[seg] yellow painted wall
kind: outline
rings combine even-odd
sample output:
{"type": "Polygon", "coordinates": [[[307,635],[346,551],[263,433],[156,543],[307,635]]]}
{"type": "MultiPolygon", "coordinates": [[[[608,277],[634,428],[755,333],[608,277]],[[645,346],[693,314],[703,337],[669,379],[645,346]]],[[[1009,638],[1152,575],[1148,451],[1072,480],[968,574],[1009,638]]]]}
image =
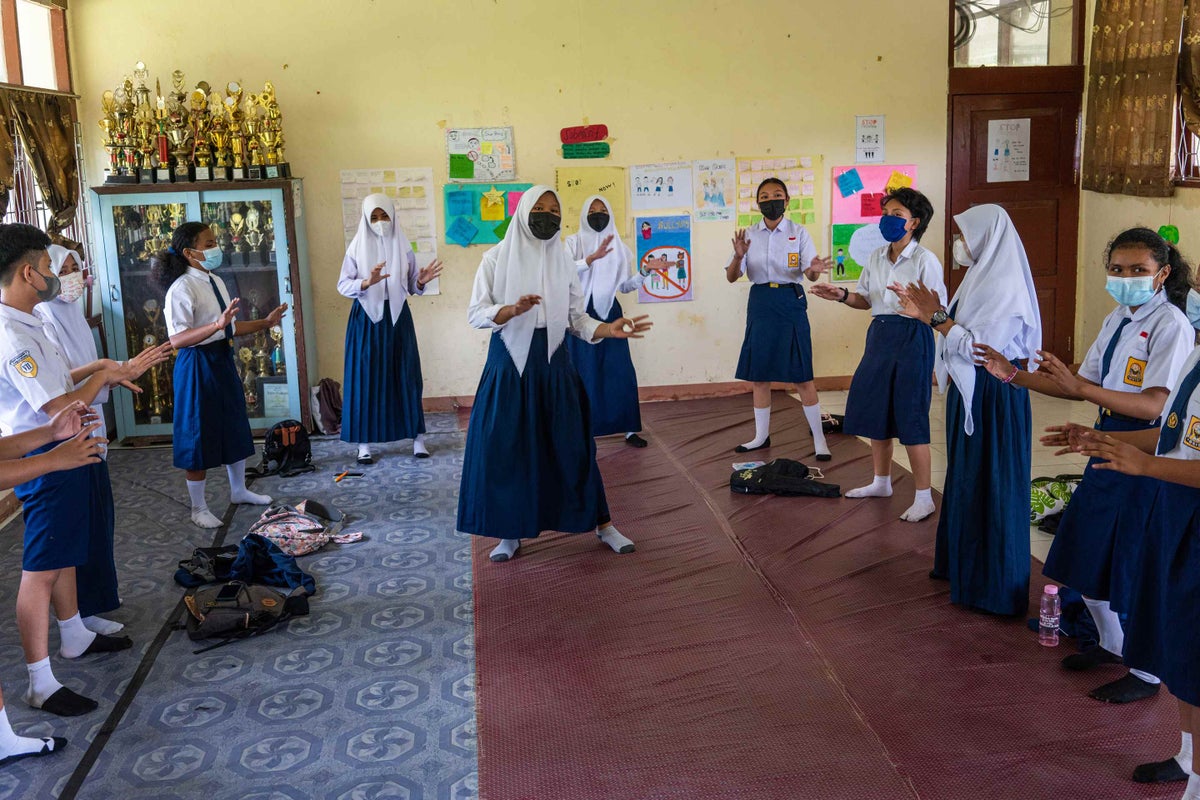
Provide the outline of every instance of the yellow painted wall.
{"type": "MultiPolygon", "coordinates": [[[[760,0],[754,3],[679,0],[590,2],[579,0],[276,0],[185,2],[174,0],[85,0],[69,5],[71,55],[82,110],[87,178],[102,182],[104,158],[97,125],[100,95],[142,60],[167,84],[172,69],[183,69],[190,85],[203,78],[216,86],[239,78],[250,91],[274,80],[284,116],[289,161],[306,186],[306,217],[319,348],[319,376],[341,377],[344,322],[350,305],[334,288],[344,249],[340,215],[339,169],[433,165],[438,183],[446,178],[442,125],[513,125],[520,181],[553,183],[559,128],[588,121],[608,124],[614,142],[611,165],[767,154],[820,153],[827,167],[853,162],[854,114],[886,114],[888,161],[918,164],[920,184],[940,211],[925,240],[938,253],[942,239],[946,148],[947,10],[945,0],[924,0],[898,5],[871,0],[760,0]]],[[[723,276],[732,228],[727,222],[695,225],[696,302],[641,307],[657,321],[651,338],[633,347],[642,385],[731,381],[742,336],[747,285],[728,286],[723,276]]],[[[441,296],[413,301],[428,396],[473,393],[483,361],[487,335],[466,327],[465,305],[483,249],[439,244],[446,266],[441,296]]],[[[817,375],[849,375],[860,357],[867,316],[814,298],[812,317],[817,375]]]]}

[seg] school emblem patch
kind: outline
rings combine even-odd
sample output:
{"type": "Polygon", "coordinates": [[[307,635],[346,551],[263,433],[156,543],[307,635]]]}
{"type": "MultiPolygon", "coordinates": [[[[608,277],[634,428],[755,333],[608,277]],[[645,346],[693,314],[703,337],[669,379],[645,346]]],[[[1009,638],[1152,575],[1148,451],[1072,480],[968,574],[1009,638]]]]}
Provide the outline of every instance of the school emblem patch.
{"type": "Polygon", "coordinates": [[[1195,450],[1200,450],[1200,417],[1192,416],[1190,419],[1184,440],[1184,444],[1195,450]]]}
{"type": "Polygon", "coordinates": [[[1179,423],[1178,417],[1176,413],[1172,412],[1168,417],[1166,424],[1168,427],[1173,429],[1177,427],[1179,423]]]}
{"type": "Polygon", "coordinates": [[[1144,379],[1144,372],[1147,361],[1130,357],[1127,363],[1127,367],[1125,373],[1124,382],[1129,385],[1141,387],[1144,379]]]}
{"type": "Polygon", "coordinates": [[[24,378],[35,378],[38,373],[38,367],[29,350],[25,350],[20,353],[10,360],[9,364],[15,368],[24,378]]]}
{"type": "Polygon", "coordinates": [[[788,253],[788,268],[798,268],[800,265],[800,257],[799,253],[788,253]]]}

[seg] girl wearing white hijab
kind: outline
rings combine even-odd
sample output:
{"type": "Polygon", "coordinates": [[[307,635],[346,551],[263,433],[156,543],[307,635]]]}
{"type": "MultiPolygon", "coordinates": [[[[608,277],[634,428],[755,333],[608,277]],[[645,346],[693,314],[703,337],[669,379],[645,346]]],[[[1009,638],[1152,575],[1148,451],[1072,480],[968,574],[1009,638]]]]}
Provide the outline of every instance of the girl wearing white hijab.
{"type": "Polygon", "coordinates": [[[1029,391],[1012,381],[1024,362],[1034,359],[1041,345],[1040,313],[1027,258],[1020,238],[1005,210],[992,204],[972,207],[953,218],[962,235],[954,241],[953,256],[960,265],[970,268],[946,311],[933,291],[919,283],[895,288],[903,302],[902,314],[926,321],[940,333],[934,366],[942,392],[949,376],[952,380],[946,403],[948,464],[932,577],[950,580],[952,602],[985,612],[1003,615],[1022,615],[1027,611],[1030,567],[1029,526],[1032,425],[1029,391]],[[1004,381],[996,378],[980,365],[978,347],[986,342],[1017,368],[1004,381]]]}
{"type": "Polygon", "coordinates": [[[632,552],[635,544],[613,527],[594,451],[587,394],[563,344],[567,331],[590,343],[609,338],[639,338],[652,326],[645,316],[602,323],[586,314],[586,300],[573,261],[558,236],[562,214],[557,194],[550,187],[539,184],[524,192],[502,242],[485,253],[473,286],[467,319],[473,327],[493,331],[487,358],[470,417],[461,486],[457,528],[462,532],[501,539],[489,558],[505,562],[516,554],[520,541],[550,530],[571,533],[595,531],[601,541],[618,553],[632,552]]]}
{"type": "MultiPolygon", "coordinates": [[[[589,315],[604,322],[613,322],[624,315],[616,294],[637,291],[649,274],[633,270],[633,254],[617,233],[612,207],[604,196],[594,195],[586,200],[581,209],[579,230],[564,241],[568,254],[575,260],[589,315]]],[[[642,437],[637,381],[627,340],[620,339],[606,340],[593,345],[574,338],[567,341],[570,357],[584,384],[591,406],[593,436],[625,433],[625,443],[638,448],[648,445],[642,437]]]]}
{"type": "Polygon", "coordinates": [[[441,262],[436,260],[418,271],[410,243],[395,221],[394,203],[384,194],[373,194],[364,199],[358,229],[347,250],[337,285],[340,294],[354,300],[346,330],[342,441],[358,444],[358,464],[370,464],[375,460],[369,444],[413,439],[413,454],[420,459],[430,456],[424,444],[425,425],[422,404],[423,381],[415,330],[407,300],[410,295],[422,295],[426,285],[441,273],[441,262]]]}

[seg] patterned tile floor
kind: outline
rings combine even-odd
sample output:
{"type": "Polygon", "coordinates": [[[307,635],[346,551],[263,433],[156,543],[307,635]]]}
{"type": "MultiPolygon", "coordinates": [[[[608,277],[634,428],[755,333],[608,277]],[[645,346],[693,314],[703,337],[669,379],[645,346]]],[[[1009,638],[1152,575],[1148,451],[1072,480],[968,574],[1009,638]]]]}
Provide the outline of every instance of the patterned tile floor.
{"type": "MultiPolygon", "coordinates": [[[[136,640],[134,650],[72,663],[53,657],[55,673],[64,683],[102,701],[100,710],[83,718],[60,720],[30,709],[19,699],[27,681],[12,616],[20,562],[22,522],[13,520],[0,535],[0,638],[0,672],[14,726],[33,735],[66,735],[71,741],[63,755],[19,763],[0,771],[0,798],[212,798],[380,800],[465,800],[476,797],[476,741],[474,711],[473,607],[468,537],[453,532],[463,439],[452,414],[430,417],[432,459],[416,461],[405,443],[389,446],[364,478],[333,484],[332,475],[353,463],[353,448],[334,440],[313,443],[318,472],[290,479],[264,478],[255,487],[281,499],[311,497],[332,503],[353,517],[348,529],[364,531],[366,542],[330,547],[300,560],[319,582],[309,615],[259,638],[198,655],[184,633],[171,628],[180,617],[181,590],[170,580],[177,561],[213,538],[190,524],[180,473],[171,467],[169,449],[114,450],[109,457],[117,505],[117,557],[124,607],[114,614],[136,640]]],[[[257,516],[255,509],[237,508],[226,539],[233,543],[257,516]]],[[[208,492],[212,509],[227,507],[227,480],[213,471],[208,492]]]]}

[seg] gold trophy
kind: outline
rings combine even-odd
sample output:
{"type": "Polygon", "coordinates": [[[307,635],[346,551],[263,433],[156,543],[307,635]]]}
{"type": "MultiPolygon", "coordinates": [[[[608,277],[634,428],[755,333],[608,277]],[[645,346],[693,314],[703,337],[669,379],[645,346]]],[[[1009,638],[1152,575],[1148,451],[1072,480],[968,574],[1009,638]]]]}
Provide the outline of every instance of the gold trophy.
{"type": "Polygon", "coordinates": [[[253,370],[252,363],[255,356],[249,347],[243,347],[238,352],[238,357],[243,366],[242,376],[244,393],[248,410],[257,408],[258,402],[256,391],[256,376],[253,370]]]}
{"type": "MultiPolygon", "coordinates": [[[[260,295],[257,289],[251,289],[247,294],[247,298],[249,306],[248,312],[250,321],[258,320],[261,316],[261,312],[259,306],[260,295]]],[[[249,238],[249,232],[246,237],[249,238]]]]}
{"type": "Polygon", "coordinates": [[[132,81],[127,79],[113,92],[113,117],[115,131],[114,135],[118,154],[118,173],[114,183],[137,183],[137,145],[135,139],[135,128],[134,115],[136,110],[131,97],[133,90],[132,81]]]}
{"type": "Polygon", "coordinates": [[[185,221],[186,213],[186,204],[182,203],[171,203],[167,205],[167,212],[170,218],[170,229],[175,230],[185,221]]]}
{"type": "Polygon", "coordinates": [[[247,174],[248,179],[255,180],[260,180],[265,177],[263,149],[260,143],[260,134],[264,128],[264,120],[259,114],[260,110],[256,95],[250,94],[245,99],[243,106],[243,120],[242,125],[245,136],[249,167],[247,174]]]}
{"type": "Polygon", "coordinates": [[[103,116],[98,123],[104,132],[104,147],[109,159],[109,165],[106,171],[105,183],[116,183],[120,172],[120,147],[117,135],[119,129],[116,117],[116,102],[115,93],[111,90],[104,90],[101,100],[103,116]]]}
{"type": "Polygon", "coordinates": [[[246,162],[247,146],[242,127],[243,118],[242,101],[243,90],[239,82],[233,80],[227,84],[224,104],[231,141],[231,145],[233,157],[232,180],[246,180],[246,162]]]}
{"type": "Polygon", "coordinates": [[[169,139],[167,133],[169,118],[166,101],[161,92],[161,84],[156,80],[156,103],[154,112],[156,131],[156,147],[157,167],[155,171],[155,178],[158,183],[167,183],[173,181],[173,173],[170,167],[169,139]]]}
{"type": "MultiPolygon", "coordinates": [[[[164,409],[163,394],[161,382],[161,365],[157,365],[149,370],[149,402],[152,423],[160,423],[164,409]]],[[[141,343],[144,348],[155,347],[159,342],[158,333],[162,310],[157,299],[151,298],[145,301],[143,307],[146,317],[150,323],[150,327],[145,330],[141,343]]]]}
{"type": "Polygon", "coordinates": [[[235,212],[230,216],[229,229],[231,236],[231,242],[234,252],[243,252],[244,239],[243,234],[245,230],[245,219],[241,213],[235,212]]]}
{"type": "Polygon", "coordinates": [[[284,154],[284,139],[281,114],[275,94],[275,89],[271,81],[266,81],[264,87],[264,92],[258,96],[258,101],[265,111],[265,128],[269,135],[270,145],[267,138],[260,137],[264,145],[268,148],[266,174],[266,178],[291,178],[290,166],[286,161],[284,154]]]}
{"type": "Polygon", "coordinates": [[[231,177],[229,167],[231,140],[228,124],[219,92],[213,91],[209,93],[209,104],[208,113],[210,121],[209,141],[212,147],[215,160],[215,165],[212,171],[214,181],[229,181],[231,177]]]}
{"type": "MultiPolygon", "coordinates": [[[[205,89],[198,87],[191,94],[190,101],[191,105],[190,116],[192,127],[195,158],[196,162],[195,171],[195,180],[200,181],[212,181],[212,153],[210,147],[210,136],[212,121],[208,113],[208,95],[205,89]]],[[[205,88],[208,84],[202,84],[205,88]]]]}
{"type": "Polygon", "coordinates": [[[153,159],[155,148],[154,114],[148,103],[138,106],[135,116],[136,138],[141,155],[141,162],[138,172],[139,183],[155,183],[155,177],[153,159]]]}
{"type": "Polygon", "coordinates": [[[271,353],[271,362],[273,374],[278,377],[286,375],[286,366],[284,354],[283,342],[284,334],[281,326],[276,325],[270,328],[270,336],[274,343],[271,353]]]}
{"type": "Polygon", "coordinates": [[[271,358],[266,348],[266,335],[260,331],[255,338],[255,345],[257,349],[254,351],[254,355],[256,366],[256,371],[259,376],[266,377],[270,375],[271,358]]]}

